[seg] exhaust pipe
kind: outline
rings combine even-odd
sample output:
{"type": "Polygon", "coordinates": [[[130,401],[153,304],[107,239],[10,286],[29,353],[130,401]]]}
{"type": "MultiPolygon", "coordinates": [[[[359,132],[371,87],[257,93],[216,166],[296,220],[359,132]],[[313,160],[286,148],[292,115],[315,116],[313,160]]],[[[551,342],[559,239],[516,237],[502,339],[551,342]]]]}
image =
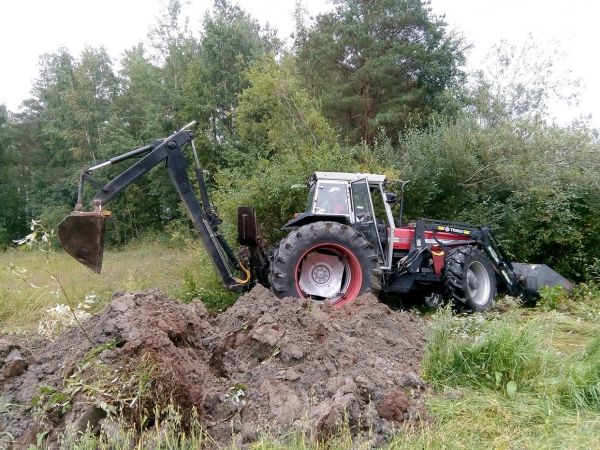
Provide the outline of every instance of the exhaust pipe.
{"type": "Polygon", "coordinates": [[[101,273],[104,245],[104,239],[106,228],[106,221],[111,216],[111,212],[106,210],[99,210],[91,212],[73,211],[70,215],[63,219],[58,226],[58,235],[61,245],[66,252],[88,268],[99,274],[101,273]]]}

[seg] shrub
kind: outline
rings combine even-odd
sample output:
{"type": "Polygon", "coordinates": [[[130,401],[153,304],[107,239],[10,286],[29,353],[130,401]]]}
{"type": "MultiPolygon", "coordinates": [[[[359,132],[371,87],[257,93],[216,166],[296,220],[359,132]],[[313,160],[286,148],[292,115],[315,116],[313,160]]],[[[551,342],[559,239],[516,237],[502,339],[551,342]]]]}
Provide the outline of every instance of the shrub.
{"type": "Polygon", "coordinates": [[[304,211],[308,191],[304,187],[311,173],[316,171],[371,172],[377,173],[386,172],[386,168],[379,163],[375,152],[382,152],[383,144],[372,148],[359,146],[355,147],[329,146],[323,144],[315,150],[295,153],[281,152],[270,160],[266,159],[260,160],[251,175],[245,175],[238,170],[228,169],[222,171],[216,176],[220,188],[216,193],[216,201],[224,217],[224,222],[231,224],[236,223],[237,206],[252,206],[256,209],[261,228],[267,239],[273,243],[284,235],[280,228],[293,217],[294,213],[304,211]]]}
{"type": "Polygon", "coordinates": [[[576,280],[588,278],[594,273],[594,263],[600,256],[600,223],[596,218],[600,205],[600,152],[591,132],[581,127],[562,128],[539,122],[499,121],[491,125],[483,124],[475,118],[466,116],[455,122],[435,125],[425,130],[414,130],[406,133],[398,148],[396,164],[402,178],[411,181],[407,188],[406,212],[409,217],[430,217],[490,224],[500,241],[515,259],[537,263],[547,263],[563,274],[576,280]]]}

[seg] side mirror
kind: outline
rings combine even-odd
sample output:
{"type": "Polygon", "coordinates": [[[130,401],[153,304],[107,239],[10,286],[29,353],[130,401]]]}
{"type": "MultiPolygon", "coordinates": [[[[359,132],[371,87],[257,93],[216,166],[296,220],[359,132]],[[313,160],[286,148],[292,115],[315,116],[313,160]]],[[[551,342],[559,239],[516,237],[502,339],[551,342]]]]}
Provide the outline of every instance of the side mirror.
{"type": "Polygon", "coordinates": [[[394,204],[398,203],[398,195],[395,193],[391,192],[387,192],[385,193],[386,201],[389,204],[394,204]]]}

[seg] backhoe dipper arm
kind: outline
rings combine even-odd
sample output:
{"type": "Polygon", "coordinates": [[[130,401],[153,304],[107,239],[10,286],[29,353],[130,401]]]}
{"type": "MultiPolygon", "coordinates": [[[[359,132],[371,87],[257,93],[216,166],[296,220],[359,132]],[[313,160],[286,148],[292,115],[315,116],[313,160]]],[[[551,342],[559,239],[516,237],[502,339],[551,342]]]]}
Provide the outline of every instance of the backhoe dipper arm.
{"type": "Polygon", "coordinates": [[[99,274],[102,261],[102,235],[92,241],[98,241],[99,251],[90,252],[87,248],[82,249],[85,236],[71,236],[82,230],[91,228],[99,234],[104,233],[104,223],[107,213],[103,212],[103,207],[126,188],[164,160],[170,178],[186,209],[191,220],[226,287],[231,290],[240,291],[250,280],[249,272],[242,266],[225,240],[218,232],[217,228],[220,221],[214,210],[210,207],[207,188],[201,173],[202,169],[198,166],[196,170],[202,203],[198,199],[187,174],[187,165],[183,154],[182,147],[193,140],[193,132],[188,129],[194,122],[164,139],[116,157],[88,169],[82,173],[78,194],[78,205],[75,209],[81,209],[84,182],[87,181],[98,188],[100,184],[90,176],[90,172],[134,157],[145,156],[99,189],[92,201],[94,212],[85,212],[75,211],[59,225],[59,237],[66,251],[99,274]],[[246,275],[244,281],[235,277],[233,271],[243,271],[246,275]],[[77,244],[70,245],[71,241],[77,244]]]}

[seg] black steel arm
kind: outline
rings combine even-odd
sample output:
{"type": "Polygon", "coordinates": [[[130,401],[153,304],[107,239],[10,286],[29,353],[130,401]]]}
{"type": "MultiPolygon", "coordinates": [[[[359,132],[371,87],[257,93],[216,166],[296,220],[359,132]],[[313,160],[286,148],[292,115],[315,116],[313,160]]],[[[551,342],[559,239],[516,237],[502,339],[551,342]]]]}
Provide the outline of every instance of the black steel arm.
{"type": "Polygon", "coordinates": [[[218,232],[218,225],[220,221],[210,205],[208,192],[200,167],[196,171],[202,202],[199,201],[187,174],[187,165],[181,148],[193,140],[193,132],[187,129],[189,125],[165,139],[116,157],[104,163],[99,164],[83,172],[80,182],[78,204],[82,201],[84,180],[98,187],[98,182],[91,177],[90,172],[131,158],[145,154],[145,156],[99,189],[93,198],[92,203],[94,209],[100,209],[126,188],[145,174],[162,161],[166,161],[166,168],[174,186],[185,206],[191,220],[226,287],[231,290],[238,291],[243,290],[244,285],[251,281],[249,271],[242,266],[225,240],[218,232]],[[233,271],[245,272],[245,279],[239,279],[234,275],[233,271]]]}

